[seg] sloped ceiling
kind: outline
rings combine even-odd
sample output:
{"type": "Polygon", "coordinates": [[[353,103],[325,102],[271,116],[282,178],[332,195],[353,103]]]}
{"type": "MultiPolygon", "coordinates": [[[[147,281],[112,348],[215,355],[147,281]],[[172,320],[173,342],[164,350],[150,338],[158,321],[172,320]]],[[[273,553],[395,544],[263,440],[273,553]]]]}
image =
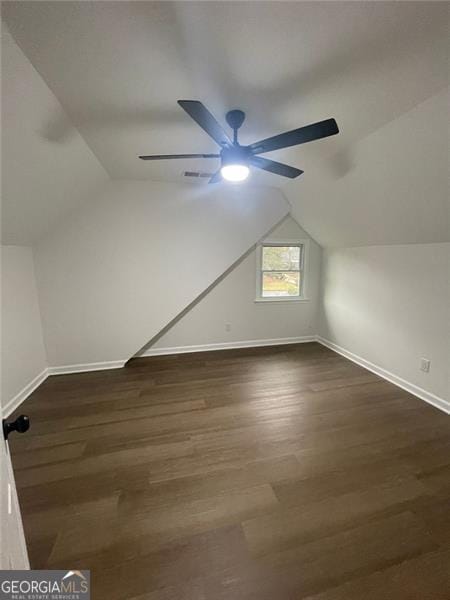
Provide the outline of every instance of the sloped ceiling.
{"type": "MultiPolygon", "coordinates": [[[[340,136],[270,154],[274,158],[305,169],[305,175],[293,182],[269,174],[251,173],[254,183],[281,186],[294,207],[296,218],[322,245],[342,245],[442,241],[442,226],[430,225],[425,236],[397,224],[384,235],[387,216],[380,211],[369,225],[364,225],[355,237],[353,228],[343,227],[334,217],[333,181],[337,181],[346,200],[341,218],[349,222],[362,201],[359,189],[345,189],[345,180],[358,158],[358,143],[439,92],[448,84],[448,3],[435,2],[18,2],[3,3],[3,14],[14,37],[61,102],[71,120],[112,178],[147,179],[178,182],[184,169],[212,170],[217,165],[211,161],[144,163],[135,158],[141,153],[212,152],[216,146],[176,105],[177,98],[201,99],[219,118],[230,108],[240,107],[248,113],[240,141],[245,143],[334,115],[341,129],[340,136]]],[[[64,136],[71,125],[56,114],[47,126],[50,137],[64,136]]],[[[420,198],[415,198],[408,209],[420,216],[420,198]]],[[[438,211],[443,199],[439,198],[435,207],[431,198],[429,209],[438,211]]],[[[405,198],[401,198],[398,213],[402,214],[405,198]]],[[[391,178],[403,177],[392,169],[391,178]]],[[[390,202],[398,202],[393,193],[390,202]]]]}
{"type": "Polygon", "coordinates": [[[353,145],[351,153],[343,157],[336,156],[335,172],[320,171],[320,166],[313,166],[304,180],[302,191],[291,188],[284,190],[293,207],[293,213],[299,222],[305,223],[310,233],[324,246],[364,246],[388,244],[430,243],[450,241],[449,146],[449,90],[445,89],[353,145]]]}
{"type": "Polygon", "coordinates": [[[2,132],[1,136],[2,148],[1,158],[2,170],[2,244],[29,245],[34,243],[69,212],[84,202],[89,195],[108,181],[108,176],[78,131],[69,125],[67,130],[68,119],[57,99],[18,47],[6,29],[2,25],[2,132]],[[53,138],[48,134],[48,124],[56,118],[66,130],[66,134],[53,138]]]}

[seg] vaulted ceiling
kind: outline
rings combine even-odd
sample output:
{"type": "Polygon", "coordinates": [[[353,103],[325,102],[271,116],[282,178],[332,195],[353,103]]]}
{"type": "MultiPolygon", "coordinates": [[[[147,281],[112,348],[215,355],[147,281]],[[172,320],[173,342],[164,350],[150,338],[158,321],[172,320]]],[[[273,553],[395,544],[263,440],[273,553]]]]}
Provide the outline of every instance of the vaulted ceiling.
{"type": "MultiPolygon", "coordinates": [[[[372,236],[369,232],[383,223],[382,217],[354,237],[352,227],[334,230],[333,210],[327,214],[332,197],[317,203],[317,191],[329,196],[336,181],[346,203],[343,221],[348,222],[361,199],[360,184],[352,192],[353,200],[349,204],[344,183],[355,164],[362,141],[448,86],[448,4],[440,2],[69,2],[4,2],[1,12],[14,38],[61,103],[70,120],[64,120],[56,110],[42,134],[52,141],[65,137],[72,126],[78,130],[111,178],[181,181],[183,170],[216,170],[215,160],[145,163],[136,159],[140,153],[215,152],[215,145],[176,104],[178,98],[201,99],[220,120],[229,108],[242,108],[248,115],[240,135],[242,144],[329,117],[335,117],[341,129],[340,135],[306,145],[272,153],[270,157],[304,169],[306,174],[293,182],[267,173],[252,173],[252,182],[280,187],[292,203],[295,216],[323,244],[396,243],[420,241],[443,241],[442,212],[446,210],[441,197],[436,204],[437,217],[425,235],[411,231],[372,236]]],[[[396,217],[401,220],[402,203],[396,217]]],[[[420,197],[411,201],[420,205],[420,197]]]]}

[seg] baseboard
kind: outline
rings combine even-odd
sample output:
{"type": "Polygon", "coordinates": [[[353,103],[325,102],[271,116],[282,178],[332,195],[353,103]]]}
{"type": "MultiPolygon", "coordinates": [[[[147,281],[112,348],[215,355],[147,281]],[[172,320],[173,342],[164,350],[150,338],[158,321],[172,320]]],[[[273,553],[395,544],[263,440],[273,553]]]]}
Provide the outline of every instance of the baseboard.
{"type": "MultiPolygon", "coordinates": [[[[317,341],[317,342],[405,390],[450,415],[450,402],[431,393],[416,385],[411,383],[373,363],[320,336],[311,335],[296,337],[216,343],[212,344],[147,349],[140,357],[146,357],[230,349],[297,344],[317,341]]],[[[34,390],[50,376],[122,368],[127,361],[121,360],[50,367],[46,368],[30,382],[3,407],[4,418],[8,417],[34,390]]]]}
{"type": "Polygon", "coordinates": [[[3,408],[3,418],[6,418],[19,407],[22,402],[44,381],[46,380],[49,374],[47,367],[31,381],[17,394],[10,400],[6,404],[3,408]]]}
{"type": "Polygon", "coordinates": [[[381,377],[403,389],[450,415],[450,402],[431,393],[416,385],[409,382],[389,371],[357,355],[334,343],[318,335],[316,339],[319,343],[381,377]]]}
{"type": "Polygon", "coordinates": [[[48,375],[59,375],[95,371],[106,370],[122,368],[126,363],[125,359],[120,361],[111,361],[92,363],[79,364],[50,367],[48,369],[48,375]]]}
{"type": "Polygon", "coordinates": [[[111,361],[95,363],[78,364],[54,367],[49,367],[45,369],[30,382],[3,407],[3,417],[6,418],[22,404],[34,390],[46,380],[48,376],[95,371],[122,368],[127,361],[111,361]]]}
{"type": "Polygon", "coordinates": [[[146,357],[188,353],[201,352],[230,349],[246,348],[270,346],[293,344],[312,342],[316,341],[316,336],[306,336],[283,338],[266,339],[216,343],[211,344],[158,348],[149,348],[142,353],[137,357],[146,357]]]}

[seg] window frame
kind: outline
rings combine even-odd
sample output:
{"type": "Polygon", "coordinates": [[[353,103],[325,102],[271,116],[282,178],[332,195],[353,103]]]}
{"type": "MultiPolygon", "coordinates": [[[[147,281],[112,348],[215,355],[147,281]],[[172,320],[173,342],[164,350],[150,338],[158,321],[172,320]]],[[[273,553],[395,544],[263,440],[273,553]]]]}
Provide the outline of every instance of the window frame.
{"type": "MultiPolygon", "coordinates": [[[[256,250],[256,289],[255,302],[261,303],[274,302],[302,302],[309,301],[307,294],[308,275],[309,243],[309,239],[275,239],[272,238],[264,240],[257,245],[256,250]],[[298,296],[262,296],[263,276],[262,261],[263,247],[272,246],[289,247],[296,246],[300,247],[300,262],[298,271],[300,274],[300,288],[298,296]]],[[[289,270],[281,270],[278,272],[288,272],[289,270]]],[[[292,272],[297,272],[297,270],[292,270],[292,272]]]]}

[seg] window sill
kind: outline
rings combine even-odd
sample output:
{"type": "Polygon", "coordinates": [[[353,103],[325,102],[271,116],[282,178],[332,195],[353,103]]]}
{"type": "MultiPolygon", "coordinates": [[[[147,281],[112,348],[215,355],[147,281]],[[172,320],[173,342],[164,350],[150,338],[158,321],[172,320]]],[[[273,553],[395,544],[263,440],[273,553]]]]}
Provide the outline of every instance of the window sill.
{"type": "Polygon", "coordinates": [[[257,298],[253,301],[256,303],[280,303],[303,302],[309,302],[310,300],[309,298],[301,297],[291,297],[293,298],[285,297],[270,297],[268,298],[257,298]]]}

